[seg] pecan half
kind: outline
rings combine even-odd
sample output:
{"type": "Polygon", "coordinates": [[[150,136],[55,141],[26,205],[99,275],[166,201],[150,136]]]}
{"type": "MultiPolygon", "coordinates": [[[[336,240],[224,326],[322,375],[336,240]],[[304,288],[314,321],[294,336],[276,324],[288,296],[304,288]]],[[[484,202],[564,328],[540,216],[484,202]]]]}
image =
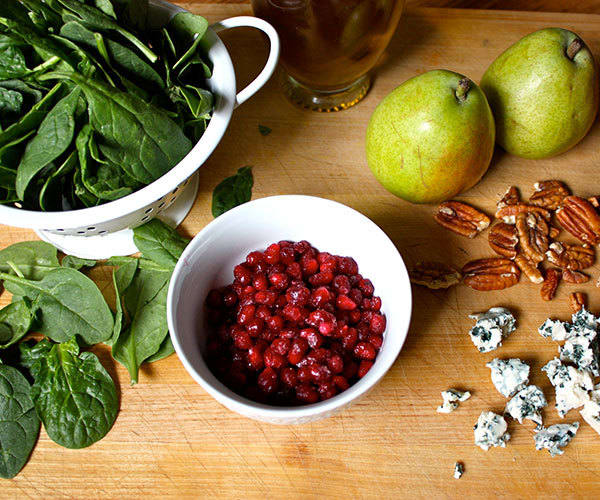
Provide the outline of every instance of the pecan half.
{"type": "Polygon", "coordinates": [[[537,266],[537,264],[533,262],[524,255],[523,254],[519,254],[515,257],[514,261],[523,273],[532,282],[538,284],[543,282],[544,278],[537,266]]]}
{"type": "Polygon", "coordinates": [[[582,272],[568,269],[564,269],[562,272],[562,277],[565,282],[575,284],[580,284],[588,282],[590,280],[590,276],[582,272]]]}
{"type": "Polygon", "coordinates": [[[537,213],[532,212],[530,213],[520,213],[516,219],[516,228],[518,232],[520,247],[529,260],[536,264],[543,261],[545,257],[545,252],[548,250],[549,242],[548,236],[549,232],[549,226],[545,219],[537,213]]]}
{"type": "Polygon", "coordinates": [[[472,261],[466,264],[462,270],[464,277],[464,283],[468,286],[476,290],[482,291],[499,290],[510,287],[518,283],[520,276],[520,271],[516,264],[510,260],[505,258],[485,258],[472,261]]]}
{"type": "Polygon", "coordinates": [[[551,301],[554,297],[560,281],[561,277],[561,272],[557,269],[551,268],[546,271],[544,283],[542,285],[540,292],[542,299],[546,301],[551,301]]]}
{"type": "Polygon", "coordinates": [[[587,295],[582,292],[574,292],[569,295],[569,301],[571,309],[573,313],[577,313],[580,309],[586,306],[587,300],[587,295]]]}
{"type": "Polygon", "coordinates": [[[451,266],[440,262],[419,262],[409,271],[410,281],[416,284],[427,287],[431,289],[441,289],[448,288],[461,282],[462,274],[458,270],[451,266]]]}
{"type": "Polygon", "coordinates": [[[555,242],[549,245],[549,249],[546,253],[548,260],[553,264],[563,269],[580,270],[590,267],[595,263],[595,253],[594,249],[588,246],[572,245],[555,242]]]}
{"type": "Polygon", "coordinates": [[[497,208],[500,209],[505,207],[509,205],[515,205],[520,203],[520,196],[518,190],[515,186],[511,186],[497,203],[497,208]]]}
{"type": "Polygon", "coordinates": [[[565,197],[569,196],[571,193],[564,183],[557,180],[546,180],[534,184],[534,191],[529,200],[529,204],[552,210],[556,210],[561,204],[565,197]]]}
{"type": "Polygon", "coordinates": [[[556,212],[557,219],[563,228],[583,242],[595,245],[600,243],[600,216],[592,204],[585,199],[575,196],[570,196],[565,198],[562,205],[556,212]]]}
{"type": "Polygon", "coordinates": [[[440,204],[434,217],[435,221],[450,230],[458,234],[472,238],[489,226],[490,222],[490,218],[482,212],[464,203],[456,201],[448,201],[440,204]]]}
{"type": "Polygon", "coordinates": [[[545,219],[549,221],[552,213],[544,208],[528,205],[520,203],[522,204],[510,205],[498,209],[495,216],[507,223],[512,224],[516,223],[516,217],[521,213],[537,213],[545,219]]]}
{"type": "Polygon", "coordinates": [[[514,225],[507,224],[502,221],[491,228],[488,234],[488,242],[493,251],[502,256],[513,259],[517,254],[516,248],[519,241],[517,229],[514,225]]]}

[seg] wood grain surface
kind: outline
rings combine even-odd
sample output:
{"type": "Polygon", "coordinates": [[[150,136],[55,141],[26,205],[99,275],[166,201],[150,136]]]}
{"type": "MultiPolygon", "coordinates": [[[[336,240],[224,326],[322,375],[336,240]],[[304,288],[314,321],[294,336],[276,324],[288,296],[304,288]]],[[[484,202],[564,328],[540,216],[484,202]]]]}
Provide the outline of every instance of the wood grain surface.
{"type": "MultiPolygon", "coordinates": [[[[1,497],[139,498],[144,497],[312,498],[502,497],[523,498],[598,498],[600,491],[600,438],[585,422],[563,456],[553,458],[545,451],[535,451],[532,426],[510,422],[511,439],[506,449],[482,450],[473,445],[473,425],[482,410],[502,412],[506,401],[492,386],[485,363],[495,357],[521,357],[532,364],[532,382],[541,386],[552,405],[544,411],[545,423],[557,423],[553,391],[540,366],[557,354],[555,344],[540,337],[535,329],[549,316],[567,319],[570,315],[566,297],[573,289],[589,292],[592,310],[600,312],[600,298],[593,282],[577,287],[563,284],[554,302],[542,302],[538,286],[523,282],[507,291],[482,293],[461,286],[444,292],[415,288],[413,319],[407,342],[393,368],[371,393],[351,408],[327,420],[299,426],[279,427],[247,420],[223,408],[194,382],[175,356],[143,368],[139,384],[130,388],[126,371],[100,349],[101,360],[120,385],[121,410],[114,427],[105,439],[85,450],[67,450],[51,442],[43,430],[28,465],[15,480],[1,482],[1,497]],[[466,334],[473,322],[466,316],[499,304],[515,310],[520,326],[497,352],[479,354],[466,334]],[[469,389],[474,396],[451,415],[436,414],[441,391],[451,387],[469,389]],[[464,461],[466,473],[458,482],[451,477],[456,460],[464,461]]],[[[440,67],[456,70],[478,81],[487,65],[505,48],[529,32],[552,24],[580,32],[595,54],[600,56],[600,16],[466,10],[408,9],[377,73],[375,84],[362,104],[337,114],[310,113],[296,108],[281,95],[276,78],[235,112],[228,131],[214,154],[200,169],[200,191],[192,212],[182,225],[182,232],[193,236],[210,221],[210,195],[216,183],[245,164],[254,166],[255,198],[279,194],[317,195],[345,203],[367,215],[387,232],[409,264],[422,259],[444,259],[460,266],[470,259],[490,255],[485,235],[470,241],[450,233],[433,223],[431,206],[412,206],[388,194],[375,180],[366,165],[364,153],[365,126],[376,104],[404,79],[440,67]],[[258,133],[258,123],[273,128],[266,138],[258,133]]],[[[536,180],[559,177],[584,196],[599,194],[598,176],[600,129],[596,124],[587,138],[572,151],[550,160],[528,161],[497,152],[483,181],[460,198],[492,214],[495,201],[509,185],[519,185],[527,196],[536,180]]],[[[237,29],[223,34],[235,63],[240,86],[257,73],[267,54],[262,37],[248,29],[237,29]]],[[[250,12],[246,5],[202,5],[194,2],[192,9],[213,21],[250,12]]],[[[36,236],[29,230],[1,227],[0,247],[36,236]]],[[[565,421],[582,420],[573,410],[565,421]]]]}
{"type": "MultiPolygon", "coordinates": [[[[464,8],[489,9],[529,11],[558,12],[583,13],[600,13],[600,0],[408,0],[406,4],[410,7],[464,8]]],[[[242,4],[249,4],[250,0],[195,0],[188,3],[242,4]]]]}

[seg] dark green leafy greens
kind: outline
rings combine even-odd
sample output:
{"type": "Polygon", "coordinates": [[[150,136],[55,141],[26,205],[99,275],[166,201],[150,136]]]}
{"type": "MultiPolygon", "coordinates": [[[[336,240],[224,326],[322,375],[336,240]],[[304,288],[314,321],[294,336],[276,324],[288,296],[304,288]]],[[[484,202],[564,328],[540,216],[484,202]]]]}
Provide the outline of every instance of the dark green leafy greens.
{"type": "Polygon", "coordinates": [[[88,352],[79,353],[79,347],[76,340],[72,339],[66,343],[54,344],[44,339],[35,346],[35,351],[30,353],[31,373],[34,379],[31,394],[38,414],[50,438],[57,443],[65,447],[74,449],[87,447],[104,437],[112,427],[118,411],[118,399],[114,381],[102,366],[95,354],[88,352]]]}
{"type": "Polygon", "coordinates": [[[32,311],[28,300],[19,300],[8,305],[0,310],[0,348],[7,348],[19,341],[29,332],[34,319],[34,315],[32,311]]]}
{"type": "Polygon", "coordinates": [[[96,265],[97,261],[90,259],[85,259],[70,255],[66,255],[61,262],[61,266],[74,269],[79,270],[85,267],[92,267],[96,265]]]}
{"type": "Polygon", "coordinates": [[[39,433],[40,425],[30,393],[30,386],[26,378],[15,368],[0,363],[0,478],[12,478],[23,468],[35,444],[39,433]]]}
{"type": "Polygon", "coordinates": [[[236,174],[223,180],[220,184],[217,185],[213,192],[212,201],[212,213],[214,217],[218,217],[229,210],[235,207],[251,200],[252,195],[253,179],[251,167],[246,166],[239,169],[236,174]]]}
{"type": "Polygon", "coordinates": [[[0,203],[33,210],[57,211],[91,207],[123,197],[158,179],[186,156],[205,130],[213,110],[213,96],[207,88],[212,69],[206,57],[206,45],[203,41],[208,25],[204,18],[185,12],[177,13],[163,29],[148,29],[149,1],[145,0],[10,0],[0,6],[0,203]]]}

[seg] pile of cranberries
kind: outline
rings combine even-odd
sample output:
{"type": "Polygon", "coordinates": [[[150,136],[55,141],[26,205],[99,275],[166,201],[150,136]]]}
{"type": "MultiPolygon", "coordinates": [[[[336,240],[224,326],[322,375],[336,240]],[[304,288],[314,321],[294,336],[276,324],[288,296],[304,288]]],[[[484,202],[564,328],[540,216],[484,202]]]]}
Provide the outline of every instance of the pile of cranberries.
{"type": "Polygon", "coordinates": [[[313,403],[330,398],[347,389],[369,371],[383,342],[383,334],[386,328],[386,316],[380,313],[381,298],[374,296],[374,285],[358,273],[358,265],[354,259],[320,252],[305,241],[296,242],[283,241],[270,245],[264,252],[252,251],[244,262],[234,267],[234,283],[220,290],[212,290],[206,298],[207,316],[211,331],[207,344],[206,360],[213,373],[232,390],[252,400],[275,405],[293,405],[313,403]]]}

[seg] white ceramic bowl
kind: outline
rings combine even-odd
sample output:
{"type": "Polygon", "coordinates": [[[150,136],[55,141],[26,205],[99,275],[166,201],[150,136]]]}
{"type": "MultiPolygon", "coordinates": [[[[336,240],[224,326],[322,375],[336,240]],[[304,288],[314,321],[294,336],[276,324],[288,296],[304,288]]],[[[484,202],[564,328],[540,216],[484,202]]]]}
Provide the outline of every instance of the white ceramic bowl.
{"type": "Polygon", "coordinates": [[[381,229],[369,219],[353,209],[333,201],[314,197],[292,195],[268,197],[250,202],[233,209],[211,222],[189,244],[179,261],[172,276],[167,301],[167,317],[170,334],[178,356],[191,376],[220,403],[239,414],[258,420],[278,424],[297,424],[324,418],[349,405],[372,388],[393,364],[401,349],[408,331],[411,313],[411,290],[408,275],[402,259],[395,246],[381,229]],[[243,261],[250,251],[263,250],[271,243],[283,240],[307,240],[319,250],[354,257],[359,266],[359,273],[373,281],[376,295],[382,298],[382,309],[388,320],[382,348],[373,366],[367,375],[347,390],[326,401],[297,407],[279,407],[256,403],[236,394],[216,379],[207,366],[202,355],[205,345],[204,300],[211,289],[229,284],[233,281],[233,267],[243,261]]]}

